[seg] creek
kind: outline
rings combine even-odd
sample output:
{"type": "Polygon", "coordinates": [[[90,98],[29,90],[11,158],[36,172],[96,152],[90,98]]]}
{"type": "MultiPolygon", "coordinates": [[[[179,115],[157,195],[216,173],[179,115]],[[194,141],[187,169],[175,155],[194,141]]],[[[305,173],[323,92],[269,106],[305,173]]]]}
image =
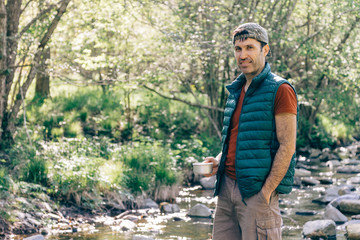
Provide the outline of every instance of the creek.
{"type": "MultiPolygon", "coordinates": [[[[186,216],[188,210],[196,204],[201,203],[207,206],[211,209],[215,209],[216,199],[212,197],[214,190],[202,190],[201,186],[194,186],[196,187],[183,188],[175,201],[181,209],[179,213],[167,214],[160,213],[159,209],[138,210],[146,212],[146,217],[137,221],[136,231],[128,232],[115,231],[109,227],[101,226],[97,226],[95,231],[54,235],[49,236],[47,239],[51,239],[94,240],[137,239],[166,239],[189,240],[187,239],[199,240],[210,239],[212,228],[212,218],[191,218],[186,216]]],[[[288,195],[280,195],[280,207],[282,211],[283,221],[282,234],[284,240],[295,240],[302,239],[302,230],[303,226],[307,221],[323,219],[325,205],[314,203],[313,200],[319,198],[326,189],[330,187],[346,185],[346,181],[350,177],[356,176],[356,174],[339,174],[335,171],[323,165],[322,167],[316,166],[310,166],[311,170],[311,177],[317,179],[327,179],[332,180],[333,184],[319,184],[315,186],[309,186],[301,185],[296,188],[288,195]]],[[[345,240],[345,228],[341,225],[337,225],[337,240],[345,240]]],[[[355,191],[358,195],[360,193],[355,191]]]]}

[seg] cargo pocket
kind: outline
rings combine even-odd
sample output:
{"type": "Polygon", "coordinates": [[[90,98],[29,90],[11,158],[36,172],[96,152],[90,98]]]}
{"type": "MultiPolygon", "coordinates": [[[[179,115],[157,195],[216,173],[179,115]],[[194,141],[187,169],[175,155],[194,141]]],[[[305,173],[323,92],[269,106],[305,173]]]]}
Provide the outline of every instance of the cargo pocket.
{"type": "Polygon", "coordinates": [[[276,217],[264,219],[258,219],[256,220],[257,230],[257,240],[280,240],[281,238],[281,217],[276,216],[276,217]]]}

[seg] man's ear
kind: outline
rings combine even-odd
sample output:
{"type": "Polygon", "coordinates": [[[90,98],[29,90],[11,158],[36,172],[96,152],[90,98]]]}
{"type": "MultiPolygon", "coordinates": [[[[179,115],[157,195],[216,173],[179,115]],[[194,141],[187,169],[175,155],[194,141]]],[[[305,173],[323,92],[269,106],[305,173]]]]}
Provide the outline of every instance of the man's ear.
{"type": "Polygon", "coordinates": [[[267,56],[270,50],[270,48],[268,44],[263,47],[264,55],[265,56],[267,56]]]}

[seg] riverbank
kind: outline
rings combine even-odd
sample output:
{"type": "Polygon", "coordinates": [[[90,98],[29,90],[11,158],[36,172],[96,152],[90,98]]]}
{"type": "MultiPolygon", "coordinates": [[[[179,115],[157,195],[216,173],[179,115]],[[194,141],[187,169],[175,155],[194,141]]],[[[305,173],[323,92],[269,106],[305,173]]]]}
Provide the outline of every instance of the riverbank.
{"type": "MultiPolygon", "coordinates": [[[[123,195],[113,196],[112,200],[103,202],[104,210],[91,210],[62,205],[51,200],[42,186],[34,184],[23,183],[18,185],[21,196],[9,194],[6,201],[0,201],[1,208],[6,210],[13,222],[2,222],[1,229],[3,238],[10,238],[11,234],[42,234],[47,235],[49,239],[55,239],[63,234],[95,234],[99,231],[105,233],[117,232],[125,239],[136,239],[140,236],[144,236],[144,239],[155,239],[161,235],[161,239],[173,239],[169,236],[186,237],[186,239],[207,239],[211,233],[211,218],[202,218],[203,235],[199,238],[197,231],[192,225],[198,226],[199,218],[191,218],[187,216],[191,208],[199,203],[205,205],[212,214],[215,207],[216,199],[212,198],[212,190],[206,190],[202,187],[186,188],[180,189],[173,203],[158,204],[150,200],[142,201],[129,195],[123,195]],[[164,207],[172,204],[178,204],[178,210],[174,211],[175,207],[169,212],[164,212],[164,207]],[[177,230],[176,226],[182,226],[183,232],[177,230]],[[187,234],[185,228],[189,230],[187,234]]],[[[304,235],[311,237],[322,235],[328,239],[335,235],[339,239],[357,239],[346,237],[356,234],[356,227],[359,222],[358,212],[360,199],[360,143],[353,143],[352,145],[331,150],[325,149],[321,151],[317,149],[299,149],[295,178],[295,187],[292,194],[281,196],[280,205],[284,222],[283,229],[283,239],[300,239],[304,235]]],[[[211,179],[205,178],[195,182],[205,184],[211,179]]],[[[85,236],[78,239],[87,239],[85,236]]]]}

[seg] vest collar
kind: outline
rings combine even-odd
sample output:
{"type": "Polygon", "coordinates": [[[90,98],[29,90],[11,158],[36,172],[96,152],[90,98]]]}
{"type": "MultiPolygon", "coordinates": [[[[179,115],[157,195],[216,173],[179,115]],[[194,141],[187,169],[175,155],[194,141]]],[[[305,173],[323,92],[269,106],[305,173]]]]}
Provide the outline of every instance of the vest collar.
{"type": "MultiPolygon", "coordinates": [[[[248,91],[250,92],[247,94],[251,94],[266,78],[270,72],[271,70],[270,66],[266,61],[265,66],[261,73],[254,78],[253,79],[250,85],[248,91]]],[[[242,72],[232,83],[226,86],[227,90],[231,93],[229,94],[234,94],[239,91],[246,82],[246,79],[244,74],[242,72]]]]}

